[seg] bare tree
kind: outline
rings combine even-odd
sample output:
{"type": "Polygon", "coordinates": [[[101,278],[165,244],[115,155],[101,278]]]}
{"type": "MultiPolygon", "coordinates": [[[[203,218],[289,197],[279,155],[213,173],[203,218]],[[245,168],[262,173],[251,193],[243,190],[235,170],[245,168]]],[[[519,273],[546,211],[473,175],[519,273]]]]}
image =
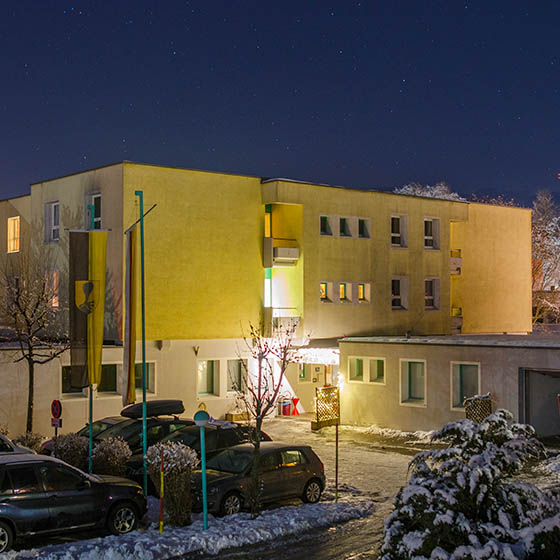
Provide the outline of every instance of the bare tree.
{"type": "Polygon", "coordinates": [[[252,432],[253,458],[251,475],[250,502],[251,515],[253,519],[259,516],[261,508],[262,480],[260,466],[260,449],[262,426],[264,419],[276,410],[279,399],[282,395],[282,388],[286,370],[289,363],[298,361],[297,350],[292,346],[297,326],[294,322],[286,326],[275,328],[271,338],[266,338],[261,334],[262,329],[251,324],[249,328],[249,333],[245,340],[247,348],[256,365],[256,371],[250,371],[247,365],[243,362],[245,370],[238,397],[254,425],[252,432]]]}
{"type": "Polygon", "coordinates": [[[28,368],[28,387],[26,432],[33,432],[34,380],[36,365],[46,364],[63,353],[69,347],[65,309],[66,305],[63,286],[66,275],[64,271],[57,267],[52,252],[33,247],[29,244],[18,253],[5,255],[0,267],[0,280],[4,295],[0,300],[0,314],[6,330],[6,340],[15,344],[17,349],[14,353],[14,362],[26,361],[28,368]]]}

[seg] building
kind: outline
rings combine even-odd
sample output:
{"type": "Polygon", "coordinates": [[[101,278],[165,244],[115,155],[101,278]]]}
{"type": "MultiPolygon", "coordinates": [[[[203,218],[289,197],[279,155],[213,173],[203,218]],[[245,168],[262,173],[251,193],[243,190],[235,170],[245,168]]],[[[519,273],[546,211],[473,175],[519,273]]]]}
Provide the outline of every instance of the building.
{"type": "MultiPolygon", "coordinates": [[[[405,335],[448,335],[460,333],[526,333],[531,331],[530,210],[416,197],[306,183],[284,179],[269,179],[124,162],[32,184],[30,195],[0,202],[0,244],[14,252],[15,218],[19,218],[18,241],[24,248],[24,236],[49,248],[58,264],[53,277],[64,278],[68,256],[68,230],[92,227],[88,206],[94,206],[94,228],[108,229],[106,314],[103,379],[95,394],[95,416],[119,413],[120,407],[120,370],[122,366],[124,231],[139,218],[135,190],[143,190],[145,211],[156,205],[145,219],[147,357],[150,397],[182,397],[189,415],[203,401],[214,416],[220,417],[235,406],[235,380],[244,373],[240,360],[248,360],[242,333],[249,323],[262,324],[266,334],[281,323],[297,321],[299,343],[304,345],[304,363],[289,366],[286,392],[301,397],[300,410],[311,410],[315,387],[337,380],[336,339],[344,336],[405,335]]],[[[71,392],[67,379],[69,355],[42,367],[37,382],[36,425],[48,429],[50,399],[62,398],[66,431],[82,426],[88,416],[85,392],[71,392]]],[[[20,365],[2,369],[4,391],[0,395],[0,408],[20,430],[19,414],[25,378],[14,373],[20,365]]]]}

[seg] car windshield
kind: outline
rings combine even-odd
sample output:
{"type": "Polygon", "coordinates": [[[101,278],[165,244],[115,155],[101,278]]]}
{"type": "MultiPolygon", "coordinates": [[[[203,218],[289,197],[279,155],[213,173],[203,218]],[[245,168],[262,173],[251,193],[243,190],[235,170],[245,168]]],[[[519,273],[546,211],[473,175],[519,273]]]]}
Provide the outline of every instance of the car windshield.
{"type": "Polygon", "coordinates": [[[252,459],[252,454],[245,451],[238,451],[230,449],[226,449],[206,461],[207,468],[225,472],[238,474],[244,472],[250,464],[252,459]]]}
{"type": "Polygon", "coordinates": [[[163,438],[162,442],[169,442],[167,441],[177,442],[181,443],[196,450],[199,450],[199,428],[195,426],[193,430],[190,426],[189,428],[183,429],[178,430],[167,436],[163,438]]]}
{"type": "Polygon", "coordinates": [[[126,441],[133,436],[138,433],[139,429],[139,425],[141,428],[141,422],[134,419],[130,419],[119,423],[103,431],[98,434],[97,439],[105,439],[111,437],[122,437],[126,441]]]}
{"type": "MultiPolygon", "coordinates": [[[[110,427],[116,425],[107,422],[103,420],[99,420],[92,424],[92,436],[95,437],[99,434],[104,431],[110,427]]],[[[89,437],[89,425],[86,425],[85,427],[78,431],[78,435],[85,437],[89,437]]]]}

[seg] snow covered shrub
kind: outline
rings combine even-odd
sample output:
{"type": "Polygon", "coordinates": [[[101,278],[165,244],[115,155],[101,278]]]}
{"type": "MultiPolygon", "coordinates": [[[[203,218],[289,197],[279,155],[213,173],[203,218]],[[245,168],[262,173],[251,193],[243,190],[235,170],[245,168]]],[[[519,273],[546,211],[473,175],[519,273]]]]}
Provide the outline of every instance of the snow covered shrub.
{"type": "Polygon", "coordinates": [[[198,465],[199,461],[196,451],[179,442],[166,442],[153,445],[147,450],[147,463],[150,476],[159,494],[160,483],[161,454],[163,450],[164,464],[164,507],[170,524],[180,526],[190,524],[191,520],[192,499],[191,490],[191,477],[192,469],[198,465]]]}
{"type": "Polygon", "coordinates": [[[100,441],[95,447],[92,452],[93,472],[97,474],[105,474],[119,476],[124,476],[126,469],[126,464],[132,453],[128,444],[122,437],[110,437],[100,441]]]}
{"type": "Polygon", "coordinates": [[[18,438],[13,441],[18,444],[27,447],[31,449],[36,452],[40,452],[41,445],[43,440],[43,436],[41,434],[30,432],[18,436],[18,438]]]}
{"type": "Polygon", "coordinates": [[[540,490],[531,484],[510,480],[527,464],[543,456],[545,450],[536,438],[532,426],[511,423],[512,415],[508,411],[499,410],[478,424],[470,420],[448,423],[432,436],[432,441],[449,446],[442,449],[424,451],[416,455],[409,465],[411,476],[408,486],[401,489],[395,500],[395,509],[386,522],[382,560],[396,560],[418,558],[429,558],[440,560],[471,560],[529,558],[543,558],[541,544],[556,551],[550,558],[560,557],[560,546],[552,542],[560,527],[560,502],[554,494],[540,490]]]}
{"type": "Polygon", "coordinates": [[[9,429],[7,424],[0,424],[0,434],[7,436],[9,435],[9,429]]]}
{"type": "Polygon", "coordinates": [[[79,436],[75,433],[68,433],[57,437],[54,442],[53,449],[53,455],[58,458],[78,468],[84,469],[87,468],[87,462],[89,443],[88,438],[81,436],[79,436]]]}

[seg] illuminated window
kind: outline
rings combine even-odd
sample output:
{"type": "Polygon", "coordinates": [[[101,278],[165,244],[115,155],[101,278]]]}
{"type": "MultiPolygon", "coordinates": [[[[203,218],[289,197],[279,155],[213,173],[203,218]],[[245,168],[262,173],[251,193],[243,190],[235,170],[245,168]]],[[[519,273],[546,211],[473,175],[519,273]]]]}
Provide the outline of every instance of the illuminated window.
{"type": "Polygon", "coordinates": [[[369,362],[369,381],[373,383],[384,383],[385,379],[384,377],[385,365],[385,361],[382,359],[371,359],[369,362]]]}
{"type": "Polygon", "coordinates": [[[364,377],[364,360],[361,358],[349,358],[349,381],[363,381],[364,377]]]}
{"type": "Polygon", "coordinates": [[[426,366],[425,361],[417,361],[401,360],[401,402],[423,405],[425,404],[426,378],[425,370],[426,366]]]}
{"type": "Polygon", "coordinates": [[[358,300],[361,301],[365,301],[366,297],[365,296],[365,284],[363,283],[359,283],[358,286],[358,300]]]}
{"type": "Polygon", "coordinates": [[[7,227],[7,252],[10,253],[19,252],[20,248],[20,219],[19,215],[14,217],[8,218],[7,227]]]}
{"type": "Polygon", "coordinates": [[[339,235],[342,237],[350,237],[352,236],[348,219],[343,217],[339,219],[339,235]]]}
{"type": "Polygon", "coordinates": [[[299,369],[298,382],[304,383],[305,382],[311,382],[312,378],[312,374],[311,369],[312,365],[310,364],[300,363],[299,365],[299,369]]]}
{"type": "Polygon", "coordinates": [[[452,408],[464,408],[464,399],[475,396],[480,393],[479,384],[479,364],[466,363],[452,363],[452,408]]]}
{"type": "Polygon", "coordinates": [[[197,377],[198,387],[198,394],[213,394],[215,390],[215,382],[216,376],[219,376],[219,360],[202,360],[198,362],[198,373],[197,377]]]}
{"type": "Polygon", "coordinates": [[[330,224],[329,217],[327,216],[322,215],[321,217],[320,215],[320,234],[322,235],[326,235],[331,236],[332,234],[332,230],[330,224]]]}
{"type": "Polygon", "coordinates": [[[407,215],[392,215],[391,218],[391,245],[394,247],[407,247],[407,215]]]}
{"type": "Polygon", "coordinates": [[[345,283],[340,283],[339,286],[339,297],[341,301],[346,301],[347,299],[347,284],[345,283]]]}
{"type": "Polygon", "coordinates": [[[440,220],[436,218],[424,218],[424,247],[427,249],[439,249],[439,232],[440,228],[439,226],[440,220]]]}
{"type": "Polygon", "coordinates": [[[328,293],[328,284],[325,282],[321,282],[320,285],[320,297],[321,301],[327,301],[329,300],[328,293]]]}
{"type": "Polygon", "coordinates": [[[59,285],[60,279],[60,275],[58,270],[50,270],[48,277],[48,287],[47,285],[48,292],[48,296],[50,300],[50,304],[52,308],[58,308],[60,304],[59,295],[60,286],[59,285]]]}
{"type": "Polygon", "coordinates": [[[272,269],[267,267],[265,270],[264,291],[264,307],[269,309],[272,305],[272,279],[271,281],[272,269]]]}
{"type": "Polygon", "coordinates": [[[439,279],[435,278],[427,278],[424,283],[425,299],[425,309],[439,309],[439,279]]]}
{"type": "Polygon", "coordinates": [[[361,238],[368,238],[370,237],[369,230],[369,220],[361,218],[359,218],[358,221],[358,237],[361,238]]]}
{"type": "Polygon", "coordinates": [[[265,214],[264,235],[266,237],[271,237],[272,235],[271,210],[271,204],[267,204],[266,206],[265,204],[265,214]]]}
{"type": "Polygon", "coordinates": [[[45,242],[55,242],[59,240],[60,236],[60,210],[59,201],[50,202],[45,205],[45,242]]]}

